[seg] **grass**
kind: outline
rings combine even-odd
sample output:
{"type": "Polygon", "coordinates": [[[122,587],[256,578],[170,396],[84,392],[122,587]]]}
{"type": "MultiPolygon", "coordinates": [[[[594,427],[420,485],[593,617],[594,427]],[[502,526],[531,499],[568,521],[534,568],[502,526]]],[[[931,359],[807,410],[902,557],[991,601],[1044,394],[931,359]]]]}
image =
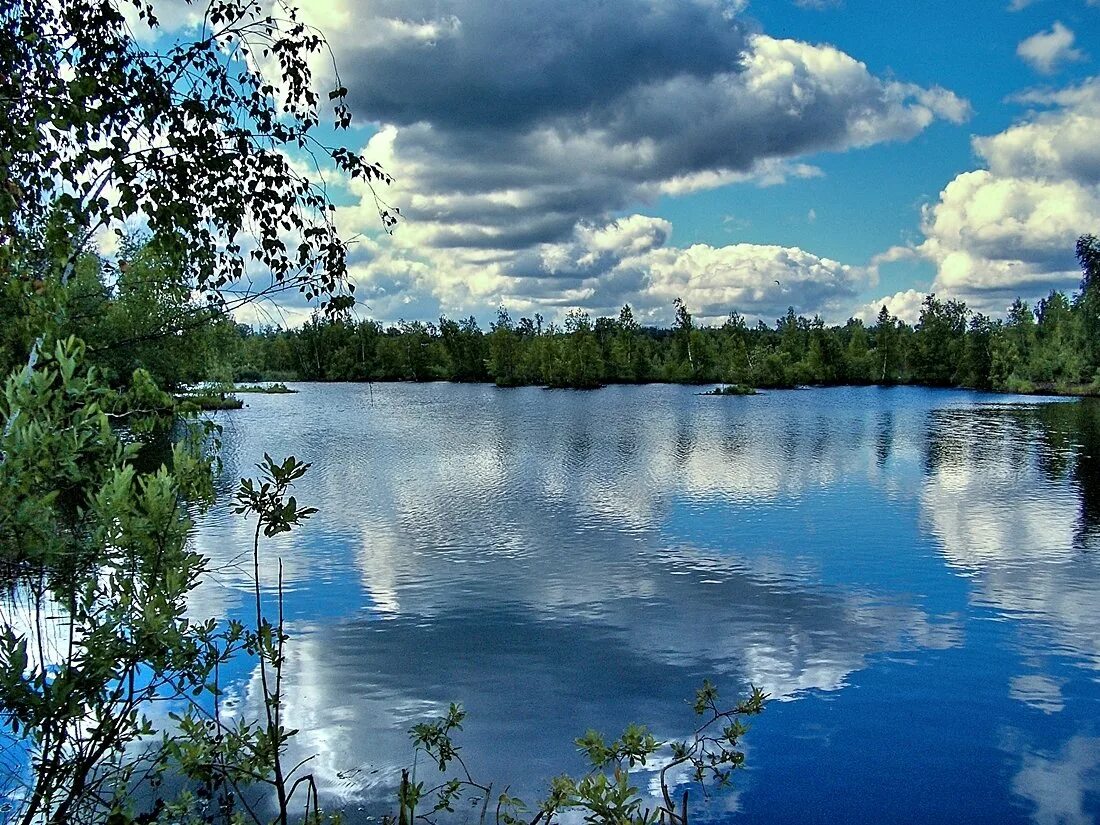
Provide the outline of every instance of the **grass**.
{"type": "Polygon", "coordinates": [[[186,412],[192,410],[201,411],[237,410],[243,408],[243,401],[230,395],[206,393],[176,396],[182,411],[186,412]]]}

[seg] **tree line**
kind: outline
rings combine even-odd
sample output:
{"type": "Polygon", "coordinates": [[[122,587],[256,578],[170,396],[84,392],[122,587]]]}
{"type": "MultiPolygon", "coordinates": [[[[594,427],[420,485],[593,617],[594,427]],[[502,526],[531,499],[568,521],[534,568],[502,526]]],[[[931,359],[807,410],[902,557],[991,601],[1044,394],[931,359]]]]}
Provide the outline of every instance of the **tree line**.
{"type": "Polygon", "coordinates": [[[473,316],[459,321],[442,316],[438,322],[402,321],[389,326],[344,314],[316,315],[297,329],[237,326],[235,340],[220,339],[221,354],[238,380],[272,378],[317,381],[425,381],[494,382],[500,386],[541,385],[553,387],[594,388],[605,384],[660,382],[694,384],[725,383],[774,388],[808,385],[914,384],[1018,392],[1087,392],[1100,385],[1100,240],[1087,234],[1076,243],[1082,271],[1081,289],[1073,297],[1055,290],[1032,306],[1017,298],[1002,320],[969,309],[963,301],[927,295],[915,325],[898,320],[883,306],[872,325],[853,318],[842,325],[826,325],[820,317],[807,318],[790,309],[771,326],[761,321],[752,326],[734,310],[720,327],[699,325],[682,299],[674,302],[675,320],[669,329],[641,325],[628,303],[616,317],[593,317],[579,310],[570,311],[560,325],[538,316],[515,319],[503,305],[486,331],[473,316]]]}
{"type": "MultiPolygon", "coordinates": [[[[1080,237],[1076,251],[1082,271],[1081,289],[1071,296],[1055,290],[1032,306],[1017,298],[1001,320],[969,309],[963,301],[927,295],[916,324],[904,323],[883,306],[873,324],[852,318],[842,325],[828,325],[819,317],[807,318],[791,308],[772,325],[749,322],[735,311],[719,326],[699,325],[682,299],[674,302],[674,321],[668,329],[640,324],[628,303],[616,317],[593,317],[572,309],[560,325],[539,316],[514,318],[503,305],[486,330],[474,318],[384,323],[354,318],[349,311],[315,313],[303,326],[293,329],[235,324],[223,305],[195,299],[184,253],[171,234],[123,237],[113,272],[94,254],[81,255],[59,302],[65,304],[58,335],[72,335],[88,343],[87,358],[113,386],[125,387],[136,369],[147,371],[157,385],[172,392],[201,382],[221,385],[258,380],[494,382],[503,387],[530,385],[579,388],[631,383],[736,384],[764,388],[822,385],[912,384],[1014,392],[1092,393],[1100,390],[1100,240],[1091,234],[1080,237]]],[[[30,347],[38,318],[25,305],[58,287],[46,281],[0,307],[0,364],[6,372],[19,364],[30,347]]]]}

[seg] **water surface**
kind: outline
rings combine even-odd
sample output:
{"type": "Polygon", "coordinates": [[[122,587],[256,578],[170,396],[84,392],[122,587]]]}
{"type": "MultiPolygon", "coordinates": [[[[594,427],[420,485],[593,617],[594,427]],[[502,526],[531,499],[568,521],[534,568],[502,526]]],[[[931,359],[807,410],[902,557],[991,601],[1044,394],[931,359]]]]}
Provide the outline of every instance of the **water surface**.
{"type": "MultiPolygon", "coordinates": [[[[226,491],[267,452],[314,463],[295,493],[321,511],[304,528],[266,545],[265,588],[273,595],[280,555],[290,633],[287,711],[299,734],[293,756],[307,755],[329,805],[346,809],[353,822],[392,808],[393,784],[413,756],[406,729],[460,700],[470,714],[459,744],[475,773],[534,799],[551,776],[584,768],[571,740],[591,727],[615,734],[629,721],[647,722],[659,737],[685,736],[694,726],[687,698],[708,677],[733,701],[752,683],[774,697],[745,740],[749,767],[705,808],[706,817],[735,823],[806,822],[1093,822],[1100,813],[1100,405],[1085,401],[1052,401],[911,388],[802,390],[716,399],[674,386],[614,387],[589,393],[467,385],[419,385],[299,385],[296,396],[247,396],[247,409],[223,416],[226,491]]],[[[196,595],[193,612],[218,616],[244,614],[251,527],[223,507],[203,518],[195,538],[217,572],[196,595]]],[[[234,693],[245,706],[253,703],[255,675],[241,662],[234,693]]]]}

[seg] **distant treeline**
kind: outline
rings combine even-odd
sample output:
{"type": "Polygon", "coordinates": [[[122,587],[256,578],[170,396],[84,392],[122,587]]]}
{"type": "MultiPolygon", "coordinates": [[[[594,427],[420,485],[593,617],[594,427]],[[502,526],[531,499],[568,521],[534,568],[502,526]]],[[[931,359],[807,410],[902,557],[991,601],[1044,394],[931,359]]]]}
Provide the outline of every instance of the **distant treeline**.
{"type": "MultiPolygon", "coordinates": [[[[1055,291],[1032,307],[1017,299],[1003,320],[970,311],[962,302],[928,295],[916,325],[904,324],[883,308],[871,325],[855,319],[837,327],[789,311],[770,326],[762,322],[751,325],[735,311],[719,326],[699,326],[684,303],[677,299],[671,329],[640,326],[628,304],[614,317],[595,318],[575,310],[559,325],[539,317],[514,319],[503,306],[487,330],[474,320],[404,321],[389,326],[344,315],[317,315],[298,329],[257,328],[235,324],[217,306],[195,301],[185,266],[169,239],[140,237],[124,239],[117,275],[109,279],[99,258],[84,256],[60,296],[59,335],[72,334],[90,343],[87,357],[113,385],[125,386],[136,368],[146,370],[158,386],[173,391],[204,380],[227,386],[234,380],[387,381],[453,381],[588,388],[615,383],[741,384],[764,388],[840,384],[918,384],[1012,391],[1100,392],[1100,240],[1084,235],[1076,246],[1083,273],[1081,289],[1071,297],[1055,291]]],[[[7,372],[24,362],[41,320],[19,300],[0,301],[0,368],[7,372]]],[[[47,282],[39,290],[62,290],[47,282]]]]}
{"type": "Polygon", "coordinates": [[[896,319],[883,307],[871,326],[855,318],[840,326],[828,326],[819,318],[804,318],[791,309],[771,327],[762,322],[750,326],[736,311],[719,327],[698,326],[683,301],[675,301],[675,320],[670,330],[641,326],[627,304],[616,318],[593,318],[580,311],[570,312],[560,326],[538,316],[514,319],[503,306],[488,330],[481,329],[475,319],[401,322],[387,327],[375,321],[316,316],[297,330],[239,327],[240,339],[232,356],[236,378],[248,380],[276,377],[315,381],[492,381],[501,386],[535,385],[586,388],[615,383],[667,382],[695,384],[736,383],[768,388],[815,384],[917,384],[1026,392],[1040,391],[1085,392],[1100,388],[1100,241],[1085,235],[1076,248],[1084,274],[1081,291],[1072,298],[1055,291],[1032,307],[1017,299],[1002,321],[969,310],[963,302],[926,296],[918,322],[913,327],[896,319]]]}

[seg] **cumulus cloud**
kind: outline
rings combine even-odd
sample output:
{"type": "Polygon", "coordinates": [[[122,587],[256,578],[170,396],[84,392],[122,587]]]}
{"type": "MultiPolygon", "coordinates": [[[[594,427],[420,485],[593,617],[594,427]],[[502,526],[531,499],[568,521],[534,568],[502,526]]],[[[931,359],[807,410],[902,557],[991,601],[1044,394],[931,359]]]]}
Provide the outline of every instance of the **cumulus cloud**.
{"type": "Polygon", "coordinates": [[[1082,51],[1074,47],[1075,37],[1074,32],[1057,20],[1049,31],[1041,31],[1021,42],[1017,49],[1017,55],[1031,66],[1034,70],[1043,74],[1052,74],[1064,63],[1081,61],[1086,57],[1082,51]]]}
{"type": "Polygon", "coordinates": [[[924,207],[922,224],[925,240],[915,250],[938,265],[933,290],[967,299],[980,309],[999,312],[1017,295],[1033,299],[1054,288],[1073,290],[1081,277],[1074,258],[1075,238],[1100,226],[1100,147],[1093,138],[1100,130],[1100,79],[1093,78],[1077,86],[1053,92],[1034,92],[1020,96],[1019,101],[1034,107],[1032,112],[1000,134],[974,138],[973,148],[985,167],[958,175],[941,192],[937,202],[924,207]]]}
{"type": "Polygon", "coordinates": [[[799,249],[768,245],[737,244],[718,248],[701,243],[684,249],[668,248],[654,251],[641,260],[626,260],[623,267],[642,266],[647,273],[643,294],[661,315],[676,297],[681,297],[703,318],[718,320],[734,309],[750,316],[770,319],[782,314],[788,305],[800,312],[834,315],[856,295],[863,276],[861,270],[799,249]]]}
{"type": "MultiPolygon", "coordinates": [[[[473,85],[460,96],[457,88],[447,96],[455,113],[416,86],[401,92],[405,108],[382,106],[382,115],[396,119],[373,137],[365,151],[397,176],[402,186],[392,196],[406,207],[408,243],[435,247],[510,250],[566,239],[580,220],[601,221],[614,212],[657,197],[751,180],[767,184],[821,173],[796,158],[815,152],[846,149],[913,137],[938,117],[958,122],[967,117],[969,106],[950,92],[876,79],[865,66],[837,49],[756,35],[749,38],[726,36],[728,55],[715,48],[710,65],[669,65],[639,74],[626,65],[632,84],[570,88],[571,69],[560,80],[562,97],[540,102],[539,88],[496,94],[473,85]],[[468,112],[484,106],[515,110],[467,120],[468,112]]],[[[346,61],[357,67],[362,46],[346,61]]],[[[724,28],[739,32],[734,21],[723,21],[724,28]]],[[[372,219],[373,201],[363,215],[372,219]]]]}
{"type": "Polygon", "coordinates": [[[439,310],[453,315],[471,304],[490,309],[501,303],[518,312],[582,309],[598,314],[614,314],[628,301],[641,321],[666,324],[671,317],[674,298],[682,297],[697,318],[707,322],[720,321],[732,310],[769,321],[784,313],[788,305],[805,314],[819,313],[831,319],[844,319],[853,300],[872,275],[870,270],[825,258],[795,247],[751,244],[677,246],[669,243],[673,226],[664,219],[636,214],[603,224],[578,224],[567,241],[541,244],[497,258],[470,251],[422,250],[417,275],[395,284],[392,272],[408,263],[414,251],[388,252],[354,270],[363,297],[373,310],[386,308],[391,313],[402,308],[389,299],[407,289],[429,289],[439,298],[439,310]]]}

